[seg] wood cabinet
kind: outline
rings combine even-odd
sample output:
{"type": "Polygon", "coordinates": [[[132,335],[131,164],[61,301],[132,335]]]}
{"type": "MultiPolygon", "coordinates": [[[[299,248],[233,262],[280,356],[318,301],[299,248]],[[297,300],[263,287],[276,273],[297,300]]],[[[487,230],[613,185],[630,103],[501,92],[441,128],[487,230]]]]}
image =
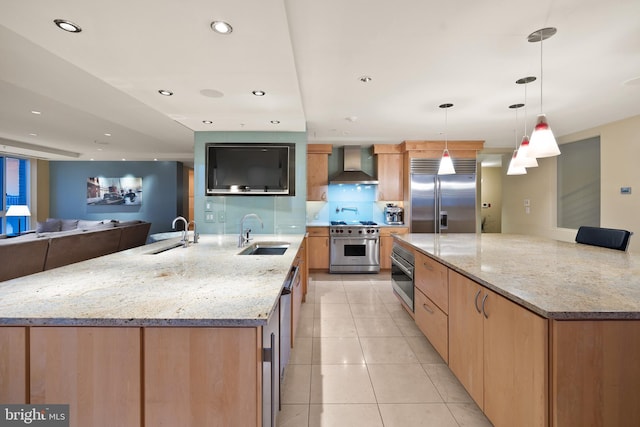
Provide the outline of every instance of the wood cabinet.
{"type": "Polygon", "coordinates": [[[300,312],[306,291],[306,287],[304,283],[306,279],[306,245],[303,243],[300,247],[293,265],[298,267],[298,276],[292,285],[291,304],[291,346],[293,348],[300,316],[300,312]]]}
{"type": "Polygon", "coordinates": [[[415,288],[414,299],[414,316],[416,324],[446,363],[448,361],[448,350],[449,346],[448,335],[448,316],[432,301],[417,288],[415,288]]]}
{"type": "Polygon", "coordinates": [[[548,321],[450,269],[449,277],[449,366],[495,427],[512,426],[548,426],[548,321]]]}
{"type": "MultiPolygon", "coordinates": [[[[31,327],[29,334],[29,384],[31,404],[60,403],[69,404],[70,427],[92,426],[141,426],[142,409],[141,400],[141,333],[139,328],[73,327],[31,327]]],[[[172,388],[174,399],[179,394],[172,388]]],[[[159,422],[146,425],[161,425],[159,422]]]]}
{"type": "Polygon", "coordinates": [[[391,269],[391,259],[390,259],[393,246],[393,234],[404,234],[408,233],[408,227],[380,227],[380,266],[381,270],[387,270],[391,269]]]}
{"type": "Polygon", "coordinates": [[[448,277],[448,268],[444,265],[425,255],[416,251],[415,256],[415,275],[414,284],[419,289],[441,309],[445,314],[448,313],[449,300],[448,277]]]}
{"type": "Polygon", "coordinates": [[[27,328],[23,327],[2,327],[0,330],[0,401],[4,404],[25,404],[28,400],[26,384],[27,363],[27,328]]]}
{"type": "Polygon", "coordinates": [[[332,151],[332,144],[309,144],[307,147],[307,201],[328,201],[328,156],[332,151]]]}
{"type": "MultiPolygon", "coordinates": [[[[262,406],[260,387],[262,367],[259,357],[262,338],[259,328],[181,328],[161,327],[144,329],[144,374],[145,426],[253,426],[260,425],[261,413],[258,409],[262,406]]],[[[114,422],[109,425],[135,425],[131,424],[119,424],[114,422]]]]}
{"type": "Polygon", "coordinates": [[[307,227],[307,231],[308,235],[307,240],[307,250],[308,268],[311,270],[329,270],[329,227],[307,227]]]}
{"type": "Polygon", "coordinates": [[[374,145],[373,151],[376,156],[377,166],[378,190],[378,200],[387,201],[402,201],[404,193],[403,190],[404,156],[399,145],[374,145]]]}

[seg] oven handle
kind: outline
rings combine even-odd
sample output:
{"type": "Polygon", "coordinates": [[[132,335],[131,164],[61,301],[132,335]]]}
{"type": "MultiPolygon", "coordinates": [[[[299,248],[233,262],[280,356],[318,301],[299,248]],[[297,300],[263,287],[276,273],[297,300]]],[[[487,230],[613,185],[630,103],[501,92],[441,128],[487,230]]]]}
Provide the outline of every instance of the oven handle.
{"type": "Polygon", "coordinates": [[[396,258],[392,252],[391,257],[393,263],[412,279],[413,279],[413,268],[410,269],[404,266],[401,261],[396,258]]]}

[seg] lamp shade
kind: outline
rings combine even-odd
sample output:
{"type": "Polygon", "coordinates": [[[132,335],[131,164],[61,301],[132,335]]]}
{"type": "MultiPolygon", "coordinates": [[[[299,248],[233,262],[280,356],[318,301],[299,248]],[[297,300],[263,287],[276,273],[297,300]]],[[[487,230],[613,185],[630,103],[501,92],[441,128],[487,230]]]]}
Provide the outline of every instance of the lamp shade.
{"type": "Polygon", "coordinates": [[[438,175],[443,175],[456,174],[455,169],[451,158],[449,154],[448,149],[445,148],[441,159],[438,171],[438,175]]]}
{"type": "Polygon", "coordinates": [[[31,215],[29,208],[27,205],[12,205],[10,206],[9,206],[5,215],[5,216],[10,217],[23,217],[27,216],[30,217],[31,215]]]}
{"type": "Polygon", "coordinates": [[[537,115],[538,116],[536,125],[530,140],[529,155],[538,158],[551,157],[561,154],[554,136],[544,114],[537,115]]]}
{"type": "Polygon", "coordinates": [[[513,153],[509,166],[507,173],[507,175],[522,175],[527,173],[527,172],[524,166],[518,166],[516,163],[516,159],[518,152],[517,148],[513,153]]]}
{"type": "Polygon", "coordinates": [[[511,162],[515,162],[514,166],[521,166],[527,168],[534,167],[538,167],[538,163],[535,157],[531,156],[530,149],[530,143],[529,138],[525,135],[522,140],[518,149],[517,150],[517,157],[511,162]]]}

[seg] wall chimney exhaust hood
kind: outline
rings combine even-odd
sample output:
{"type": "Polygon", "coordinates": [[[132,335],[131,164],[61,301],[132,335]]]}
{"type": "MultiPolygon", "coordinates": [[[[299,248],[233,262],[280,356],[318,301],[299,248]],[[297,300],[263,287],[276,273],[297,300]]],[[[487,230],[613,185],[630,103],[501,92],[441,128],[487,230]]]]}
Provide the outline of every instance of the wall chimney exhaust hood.
{"type": "Polygon", "coordinates": [[[344,161],[343,170],[329,180],[329,184],[378,184],[378,180],[362,171],[361,164],[361,150],[360,146],[343,146],[344,161]]]}

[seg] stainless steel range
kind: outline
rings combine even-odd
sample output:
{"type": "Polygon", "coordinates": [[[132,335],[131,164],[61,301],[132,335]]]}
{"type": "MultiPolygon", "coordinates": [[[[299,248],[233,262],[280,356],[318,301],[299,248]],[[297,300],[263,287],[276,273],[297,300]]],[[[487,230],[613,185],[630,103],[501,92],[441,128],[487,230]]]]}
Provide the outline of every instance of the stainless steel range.
{"type": "Polygon", "coordinates": [[[341,221],[332,221],[330,228],[330,273],[378,273],[380,270],[380,230],[378,225],[374,222],[368,221],[364,221],[357,223],[348,223],[341,221]]]}

